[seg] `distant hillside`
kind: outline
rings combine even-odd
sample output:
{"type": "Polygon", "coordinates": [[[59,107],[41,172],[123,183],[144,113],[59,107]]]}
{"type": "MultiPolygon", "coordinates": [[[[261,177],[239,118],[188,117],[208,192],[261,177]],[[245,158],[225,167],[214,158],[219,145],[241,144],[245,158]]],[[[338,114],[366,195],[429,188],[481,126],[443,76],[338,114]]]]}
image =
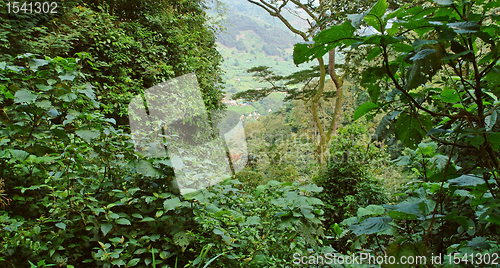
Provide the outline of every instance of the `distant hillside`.
{"type": "MultiPolygon", "coordinates": [[[[222,0],[227,11],[223,15],[223,24],[226,30],[217,36],[218,49],[224,59],[222,67],[225,72],[224,79],[225,89],[228,94],[226,101],[230,109],[246,116],[252,115],[265,115],[272,111],[276,111],[283,103],[283,94],[276,93],[260,101],[243,104],[237,105],[233,102],[229,101],[231,93],[268,86],[257,82],[245,70],[258,66],[271,66],[276,73],[286,75],[309,67],[315,63],[303,64],[298,67],[294,65],[292,56],[294,44],[302,40],[290,32],[279,19],[272,17],[260,8],[244,0],[222,0]]],[[[220,22],[221,17],[213,11],[208,10],[210,14],[220,22]]],[[[289,21],[297,19],[292,16],[289,21]]]]}
{"type": "Polygon", "coordinates": [[[246,46],[239,36],[244,31],[252,31],[262,39],[262,51],[270,56],[283,56],[283,49],[291,48],[296,41],[291,33],[281,28],[275,27],[265,24],[262,26],[258,24],[255,20],[248,16],[237,14],[230,14],[226,19],[225,26],[227,30],[217,36],[217,41],[225,46],[231,48],[235,48],[240,51],[249,52],[250,49],[246,46]]]}

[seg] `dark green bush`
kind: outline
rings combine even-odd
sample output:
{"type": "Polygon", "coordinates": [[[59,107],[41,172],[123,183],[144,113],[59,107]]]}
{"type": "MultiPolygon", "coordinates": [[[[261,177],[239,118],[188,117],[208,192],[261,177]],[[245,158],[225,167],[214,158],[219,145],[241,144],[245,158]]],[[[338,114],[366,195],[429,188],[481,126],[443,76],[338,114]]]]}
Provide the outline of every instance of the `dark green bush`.
{"type": "Polygon", "coordinates": [[[332,141],[330,147],[330,154],[327,167],[323,170],[313,180],[317,185],[325,189],[317,196],[325,202],[325,221],[327,230],[333,223],[339,223],[345,219],[356,215],[357,209],[372,204],[382,204],[386,199],[386,194],[384,189],[376,176],[384,177],[387,167],[389,166],[388,155],[383,148],[378,148],[370,143],[370,136],[365,125],[358,123],[345,126],[338,130],[338,134],[332,141]]]}
{"type": "Polygon", "coordinates": [[[202,191],[192,198],[199,201],[199,205],[194,211],[196,221],[200,224],[199,229],[192,233],[200,248],[212,247],[206,258],[218,257],[216,267],[288,267],[293,259],[292,254],[299,253],[303,256],[309,255],[311,249],[318,253],[322,244],[323,228],[321,224],[322,206],[322,201],[311,195],[322,190],[314,185],[302,185],[295,183],[270,181],[255,188],[246,185],[234,179],[214,187],[208,191],[202,191]]]}
{"type": "Polygon", "coordinates": [[[5,182],[5,192],[0,192],[0,198],[13,200],[0,208],[0,267],[27,267],[29,262],[64,267],[151,267],[153,260],[157,267],[183,267],[205,263],[216,257],[220,267],[285,267],[290,260],[290,251],[307,254],[310,248],[319,249],[323,230],[321,224],[322,202],[310,195],[322,189],[313,185],[300,185],[272,181],[256,187],[243,186],[239,181],[230,181],[190,197],[175,196],[169,187],[174,176],[169,159],[144,159],[135,152],[129,135],[114,126],[114,120],[105,118],[99,108],[101,104],[79,67],[86,54],[79,54],[77,58],[41,58],[36,55],[24,55],[7,62],[0,63],[0,102],[4,107],[0,121],[0,176],[5,182]]]}
{"type": "Polygon", "coordinates": [[[87,76],[79,70],[86,54],[79,54],[77,58],[42,58],[28,54],[0,64],[0,102],[3,107],[0,123],[0,175],[5,181],[5,198],[12,199],[8,205],[0,208],[0,267],[26,267],[29,260],[33,263],[43,262],[64,267],[110,267],[114,265],[142,266],[151,264],[153,247],[158,253],[156,264],[173,264],[177,256],[182,255],[183,259],[192,259],[196,255],[182,254],[184,245],[174,239],[196,226],[190,206],[182,207],[179,198],[169,192],[168,186],[173,177],[172,169],[161,159],[151,160],[141,159],[135,152],[129,135],[114,126],[114,120],[105,118],[99,108],[101,104],[96,98],[93,88],[86,80],[87,76]]]}
{"type": "Polygon", "coordinates": [[[319,186],[325,188],[322,192],[317,194],[317,197],[321,199],[325,204],[325,220],[327,228],[335,223],[340,223],[342,220],[356,215],[358,208],[366,206],[370,204],[381,204],[387,199],[383,188],[378,180],[369,175],[363,165],[353,162],[341,162],[339,163],[330,163],[325,171],[321,172],[319,176],[313,180],[319,186]]]}

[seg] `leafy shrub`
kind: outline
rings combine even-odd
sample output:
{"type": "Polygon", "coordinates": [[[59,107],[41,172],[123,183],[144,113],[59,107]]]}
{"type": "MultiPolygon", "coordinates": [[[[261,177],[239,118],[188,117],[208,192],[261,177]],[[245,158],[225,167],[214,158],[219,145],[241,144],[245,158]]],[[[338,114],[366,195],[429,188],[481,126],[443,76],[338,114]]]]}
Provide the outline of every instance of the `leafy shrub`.
{"type": "MultiPolygon", "coordinates": [[[[85,75],[79,70],[86,54],[78,54],[78,58],[43,58],[28,54],[0,64],[0,101],[4,107],[0,123],[0,174],[5,180],[5,197],[13,200],[0,213],[0,261],[2,267],[22,267],[43,261],[47,264],[100,267],[149,265],[152,261],[152,249],[157,251],[156,264],[174,265],[176,256],[182,254],[184,245],[175,238],[196,226],[190,206],[182,207],[180,199],[170,192],[173,172],[166,159],[145,160],[136,155],[129,135],[113,126],[115,120],[105,118],[99,109],[101,105],[85,75]]],[[[187,259],[195,258],[186,254],[187,259]]]]}
{"type": "Polygon", "coordinates": [[[237,173],[237,176],[238,180],[247,185],[250,187],[257,187],[258,185],[265,184],[265,176],[261,172],[252,170],[248,168],[245,168],[237,173]]]}
{"type": "Polygon", "coordinates": [[[208,110],[218,110],[222,107],[220,101],[222,97],[221,74],[220,66],[222,59],[215,46],[215,29],[208,25],[202,5],[196,2],[172,1],[165,3],[158,1],[95,1],[85,0],[77,4],[64,3],[64,12],[59,12],[58,18],[47,23],[48,19],[39,21],[5,14],[7,9],[0,6],[0,37],[0,60],[27,53],[42,54],[54,58],[58,56],[70,56],[76,53],[88,53],[92,63],[80,66],[90,77],[89,82],[94,86],[97,97],[102,103],[101,110],[109,117],[116,118],[118,125],[128,125],[127,110],[130,100],[145,89],[180,75],[195,72],[208,110]],[[18,31],[16,26],[29,21],[38,24],[26,30],[18,31]]]}
{"type": "Polygon", "coordinates": [[[372,204],[381,204],[386,200],[386,196],[384,190],[379,181],[370,176],[362,165],[354,162],[343,162],[339,163],[332,163],[328,165],[327,169],[313,180],[319,187],[323,187],[324,191],[315,195],[325,203],[325,218],[326,226],[328,227],[335,223],[339,223],[343,220],[355,215],[359,207],[363,207],[372,204]]]}
{"type": "Polygon", "coordinates": [[[0,129],[2,136],[0,143],[0,174],[5,180],[5,195],[13,201],[0,212],[0,266],[5,267],[25,267],[30,263],[48,266],[75,267],[150,267],[154,260],[155,265],[166,267],[206,264],[216,259],[220,267],[261,267],[270,265],[284,267],[291,260],[290,253],[300,251],[305,255],[312,248],[319,249],[323,230],[321,226],[322,201],[310,195],[322,189],[313,185],[302,185],[272,181],[254,188],[243,186],[239,181],[231,181],[186,197],[175,196],[172,189],[173,172],[168,159],[144,159],[135,153],[129,134],[114,127],[114,120],[106,118],[99,109],[101,105],[80,69],[80,64],[87,56],[79,53],[78,58],[43,58],[28,54],[0,64],[0,101],[4,107],[0,129]]]}
{"type": "Polygon", "coordinates": [[[296,183],[283,183],[272,181],[254,188],[249,187],[237,180],[233,180],[214,187],[208,190],[204,190],[188,199],[195,200],[198,205],[194,212],[196,221],[200,224],[200,230],[190,233],[199,246],[204,248],[208,245],[212,245],[212,250],[208,253],[207,258],[219,256],[217,260],[218,267],[288,267],[292,259],[292,253],[299,252],[303,256],[308,255],[310,250],[319,251],[322,243],[323,229],[321,223],[322,208],[323,202],[311,195],[323,189],[314,185],[300,185],[296,183]]]}

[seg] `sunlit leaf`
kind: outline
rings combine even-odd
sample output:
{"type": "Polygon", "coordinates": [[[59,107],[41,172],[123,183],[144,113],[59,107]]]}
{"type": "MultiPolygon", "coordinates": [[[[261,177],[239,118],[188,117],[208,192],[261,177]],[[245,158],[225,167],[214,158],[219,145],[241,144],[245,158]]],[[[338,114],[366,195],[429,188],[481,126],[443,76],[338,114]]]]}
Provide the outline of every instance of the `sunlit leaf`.
{"type": "Polygon", "coordinates": [[[479,178],[475,176],[469,175],[463,175],[459,177],[454,179],[448,180],[448,181],[450,185],[463,186],[476,186],[482,184],[486,183],[485,182],[482,178],[479,178]]]}
{"type": "Polygon", "coordinates": [[[37,99],[39,97],[31,91],[30,90],[22,89],[18,91],[17,91],[14,96],[15,96],[14,102],[17,103],[31,103],[37,99]]]}
{"type": "Polygon", "coordinates": [[[177,207],[183,206],[182,205],[182,203],[178,197],[176,197],[174,198],[165,200],[163,204],[164,207],[166,211],[169,211],[175,209],[177,207]]]}

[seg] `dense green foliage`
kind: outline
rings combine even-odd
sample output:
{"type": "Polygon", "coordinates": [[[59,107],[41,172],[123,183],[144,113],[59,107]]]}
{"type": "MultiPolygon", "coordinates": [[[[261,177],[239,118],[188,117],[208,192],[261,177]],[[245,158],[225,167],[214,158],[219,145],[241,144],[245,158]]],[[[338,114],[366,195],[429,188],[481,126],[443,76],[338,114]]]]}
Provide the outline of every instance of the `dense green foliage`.
{"type": "Polygon", "coordinates": [[[384,238],[381,245],[377,239],[377,247],[391,256],[459,253],[460,258],[469,253],[493,252],[498,249],[499,211],[498,203],[499,185],[499,154],[500,142],[497,123],[499,88],[498,74],[500,56],[498,50],[499,39],[498,12],[500,5],[494,1],[473,1],[469,2],[441,1],[421,6],[405,6],[386,15],[387,3],[381,0],[369,12],[351,16],[351,20],[324,31],[316,36],[314,45],[297,44],[294,53],[295,62],[300,63],[323,55],[336,46],[357,48],[365,45],[371,49],[367,59],[376,61],[372,68],[364,69],[362,83],[370,95],[371,101],[359,106],[354,115],[355,119],[369,113],[387,113],[378,132],[380,138],[393,133],[412,151],[398,160],[401,165],[413,165],[416,179],[404,194],[408,197],[402,202],[380,206],[373,206],[358,210],[358,216],[343,222],[359,237],[352,247],[375,246],[369,237],[380,236],[384,238]],[[374,34],[362,36],[356,34],[356,29],[362,22],[374,28],[374,34]],[[391,24],[387,23],[392,19],[397,19],[391,24]]]}
{"type": "Polygon", "coordinates": [[[171,78],[192,72],[196,73],[207,108],[211,110],[221,109],[220,101],[222,94],[220,86],[222,72],[219,68],[221,58],[215,47],[215,30],[206,24],[207,19],[201,6],[195,2],[175,1],[163,3],[159,1],[150,1],[146,6],[136,2],[122,1],[118,4],[113,1],[103,5],[90,1],[80,1],[79,5],[72,3],[67,3],[63,12],[51,22],[41,21],[19,30],[25,19],[2,14],[1,32],[5,36],[0,51],[4,59],[21,54],[28,53],[50,56],[71,56],[82,51],[88,53],[91,64],[83,65],[83,71],[92,76],[90,80],[96,91],[99,100],[104,104],[101,108],[105,114],[116,119],[119,124],[128,124],[127,115],[127,106],[132,98],[146,89],[171,78]]]}
{"type": "Polygon", "coordinates": [[[383,148],[379,149],[373,145],[368,143],[368,136],[366,128],[357,124],[343,128],[339,131],[339,135],[335,137],[332,143],[328,166],[313,181],[319,186],[325,189],[317,196],[325,202],[325,224],[328,226],[340,222],[345,219],[356,215],[357,209],[372,204],[381,204],[387,200],[385,191],[381,184],[385,174],[381,167],[387,167],[388,157],[383,148]]]}
{"type": "MultiPolygon", "coordinates": [[[[338,131],[329,138],[325,163],[315,157],[318,144],[324,142],[317,126],[333,120],[334,84],[323,81],[326,64],[290,75],[278,74],[263,66],[252,69],[258,78],[287,93],[290,103],[246,124],[248,163],[244,170],[225,181],[190,194],[180,195],[170,158],[147,158],[136,152],[128,129],[126,108],[131,98],[160,82],[195,71],[207,109],[221,109],[221,58],[215,47],[215,26],[208,23],[204,3],[193,1],[74,1],[59,1],[64,12],[54,15],[0,14],[0,267],[291,267],[295,252],[309,259],[324,253],[349,254],[368,252],[376,256],[444,256],[443,265],[423,264],[419,267],[499,267],[482,257],[500,251],[500,154],[500,108],[500,3],[486,0],[465,1],[437,0],[420,5],[407,4],[399,8],[380,0],[369,10],[341,22],[342,16],[333,16],[310,34],[313,41],[295,45],[293,59],[298,64],[320,58],[334,48],[350,55],[343,68],[360,70],[343,80],[344,96],[338,131]],[[323,83],[321,95],[313,108],[310,102],[317,83],[323,83]],[[370,27],[370,34],[359,34],[360,26],[370,27]],[[315,110],[315,120],[311,120],[310,111],[315,110]]],[[[257,100],[271,92],[267,89],[249,91],[257,100]]],[[[318,13],[331,14],[330,6],[321,1],[318,13]]],[[[274,99],[260,105],[266,106],[282,100],[274,99]]],[[[381,267],[411,267],[385,264],[381,267]]],[[[357,10],[354,2],[349,10],[357,10]]]]}
{"type": "Polygon", "coordinates": [[[320,218],[322,201],[309,195],[322,189],[315,186],[284,184],[274,181],[256,188],[248,188],[236,180],[186,197],[179,197],[173,194],[172,186],[173,172],[167,159],[142,159],[134,151],[129,135],[114,127],[114,120],[105,118],[98,108],[100,104],[79,63],[87,59],[84,53],[77,58],[51,58],[39,59],[33,55],[24,55],[1,65],[0,74],[3,80],[1,100],[5,105],[2,118],[1,161],[1,175],[6,181],[5,187],[10,203],[0,217],[2,265],[6,267],[24,267],[27,262],[53,264],[67,267],[94,266],[149,266],[152,262],[163,267],[205,264],[210,261],[208,257],[217,254],[219,267],[261,267],[273,262],[277,266],[285,266],[291,249],[306,254],[309,247],[318,249],[322,230],[320,218]],[[53,120],[63,113],[67,115],[62,123],[53,120]]]}

